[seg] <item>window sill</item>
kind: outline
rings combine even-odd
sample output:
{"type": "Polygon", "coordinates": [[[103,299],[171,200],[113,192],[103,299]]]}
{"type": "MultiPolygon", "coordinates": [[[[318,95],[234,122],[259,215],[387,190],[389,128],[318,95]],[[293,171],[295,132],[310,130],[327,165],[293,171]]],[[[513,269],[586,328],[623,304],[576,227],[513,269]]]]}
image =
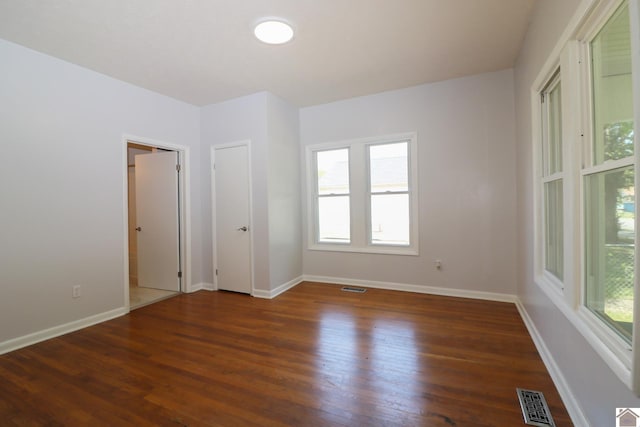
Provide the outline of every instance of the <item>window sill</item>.
{"type": "Polygon", "coordinates": [[[323,244],[308,245],[308,250],[315,251],[337,252],[356,253],[379,254],[390,255],[419,256],[419,252],[416,248],[412,248],[387,246],[378,246],[356,247],[345,245],[323,244]]]}
{"type": "Polygon", "coordinates": [[[545,270],[537,279],[536,282],[548,295],[552,295],[554,296],[549,298],[556,298],[566,304],[564,301],[564,283],[560,281],[557,277],[545,270]]]}

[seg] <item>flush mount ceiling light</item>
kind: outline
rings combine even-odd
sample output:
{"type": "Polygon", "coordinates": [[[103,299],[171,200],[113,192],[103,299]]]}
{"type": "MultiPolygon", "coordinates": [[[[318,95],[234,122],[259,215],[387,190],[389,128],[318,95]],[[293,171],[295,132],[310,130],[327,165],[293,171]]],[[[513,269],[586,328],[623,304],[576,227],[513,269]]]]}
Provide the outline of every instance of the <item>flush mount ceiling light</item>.
{"type": "Polygon", "coordinates": [[[269,19],[271,20],[266,20],[259,23],[255,26],[254,31],[255,36],[261,41],[268,44],[285,44],[293,38],[293,28],[287,23],[281,20],[269,19]]]}

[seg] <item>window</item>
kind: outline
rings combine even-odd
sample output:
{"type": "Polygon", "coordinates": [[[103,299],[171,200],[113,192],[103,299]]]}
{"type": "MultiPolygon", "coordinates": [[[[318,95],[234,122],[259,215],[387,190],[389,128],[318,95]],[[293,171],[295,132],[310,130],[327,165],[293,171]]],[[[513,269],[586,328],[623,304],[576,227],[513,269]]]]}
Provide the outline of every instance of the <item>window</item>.
{"type": "Polygon", "coordinates": [[[563,208],[563,190],[562,119],[560,71],[558,69],[541,94],[542,142],[542,177],[544,214],[543,218],[544,228],[544,270],[562,283],[564,276],[564,263],[563,208]]]}
{"type": "Polygon", "coordinates": [[[582,171],[584,179],[583,190],[584,210],[585,272],[585,304],[588,309],[630,344],[633,332],[634,275],[635,245],[634,132],[633,114],[630,25],[628,6],[626,2],[607,22],[590,44],[590,58],[592,120],[590,144],[586,151],[587,161],[582,171]]]}
{"type": "Polygon", "coordinates": [[[395,142],[397,143],[368,145],[369,185],[370,227],[369,243],[373,245],[391,245],[410,246],[409,184],[408,165],[409,167],[408,142],[395,142]]]}
{"type": "Polygon", "coordinates": [[[315,153],[316,185],[316,195],[318,215],[318,241],[326,243],[350,243],[350,221],[349,168],[349,150],[346,148],[334,150],[319,151],[315,153]]]}
{"type": "Polygon", "coordinates": [[[309,147],[307,153],[309,200],[308,206],[309,238],[309,248],[317,250],[327,250],[418,255],[417,229],[417,150],[415,134],[403,134],[384,137],[325,144],[309,147]]]}
{"type": "Polygon", "coordinates": [[[635,139],[640,113],[640,75],[635,67],[640,61],[640,39],[631,35],[640,31],[640,0],[590,0],[590,6],[573,18],[574,25],[559,42],[534,83],[532,93],[535,155],[535,281],[621,379],[640,395],[640,363],[640,340],[634,339],[634,323],[639,320],[634,312],[635,290],[638,286],[635,271],[638,255],[636,251],[635,183],[637,172],[635,139]]]}

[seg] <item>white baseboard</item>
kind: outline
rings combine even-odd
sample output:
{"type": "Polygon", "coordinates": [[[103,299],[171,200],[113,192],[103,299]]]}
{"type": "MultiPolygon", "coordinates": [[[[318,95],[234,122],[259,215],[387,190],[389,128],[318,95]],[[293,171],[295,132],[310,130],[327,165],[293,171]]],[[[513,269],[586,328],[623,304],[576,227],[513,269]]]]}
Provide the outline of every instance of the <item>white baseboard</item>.
{"type": "Polygon", "coordinates": [[[119,308],[64,324],[23,336],[11,339],[0,343],[0,354],[7,353],[27,346],[53,338],[106,321],[127,314],[126,308],[119,308]]]}
{"type": "MultiPolygon", "coordinates": [[[[272,299],[292,288],[304,281],[349,285],[392,290],[449,296],[515,303],[517,308],[540,355],[557,389],[574,424],[589,427],[589,422],[572,392],[567,382],[521,301],[515,295],[415,285],[389,282],[383,282],[309,275],[303,275],[281,285],[270,291],[260,290],[253,290],[253,297],[272,299]]],[[[43,341],[100,323],[127,314],[127,310],[123,308],[116,309],[16,338],[11,339],[0,343],[0,355],[43,341]]],[[[202,289],[214,290],[214,284],[201,282],[190,286],[187,292],[195,292],[202,289]]]]}
{"type": "Polygon", "coordinates": [[[578,403],[560,369],[557,365],[551,353],[548,349],[528,313],[516,295],[444,288],[388,282],[379,282],[364,280],[339,278],[322,276],[303,275],[305,281],[347,285],[430,294],[514,303],[515,304],[553,381],[574,424],[578,426],[590,427],[588,420],[578,403]]]}
{"type": "Polygon", "coordinates": [[[188,286],[187,289],[186,293],[191,293],[196,292],[202,290],[210,290],[210,291],[214,290],[213,284],[204,282],[199,282],[201,283],[193,284],[188,286]]]}
{"type": "Polygon", "coordinates": [[[294,287],[303,281],[303,276],[300,276],[287,282],[277,287],[271,291],[271,298],[274,298],[290,289],[294,287]]]}
{"type": "Polygon", "coordinates": [[[508,302],[515,303],[517,300],[517,296],[510,294],[496,293],[459,289],[455,289],[407,284],[390,282],[382,282],[365,280],[341,278],[309,275],[303,275],[304,281],[320,282],[324,283],[339,284],[400,291],[447,296],[486,300],[502,302],[508,302]]]}
{"type": "Polygon", "coordinates": [[[254,289],[251,295],[254,297],[259,298],[267,299],[271,299],[271,292],[266,290],[254,289]]]}
{"type": "Polygon", "coordinates": [[[561,370],[556,363],[551,352],[550,352],[536,327],[521,301],[518,299],[515,303],[517,308],[540,355],[560,395],[574,425],[589,427],[590,424],[578,402],[572,392],[561,370]]]}
{"type": "Polygon", "coordinates": [[[294,287],[303,281],[303,276],[300,276],[287,282],[281,285],[270,291],[261,290],[255,289],[251,295],[258,298],[272,299],[294,287]]]}
{"type": "Polygon", "coordinates": [[[202,283],[187,285],[187,289],[186,289],[185,293],[191,293],[196,292],[203,289],[204,283],[200,282],[202,283]]]}

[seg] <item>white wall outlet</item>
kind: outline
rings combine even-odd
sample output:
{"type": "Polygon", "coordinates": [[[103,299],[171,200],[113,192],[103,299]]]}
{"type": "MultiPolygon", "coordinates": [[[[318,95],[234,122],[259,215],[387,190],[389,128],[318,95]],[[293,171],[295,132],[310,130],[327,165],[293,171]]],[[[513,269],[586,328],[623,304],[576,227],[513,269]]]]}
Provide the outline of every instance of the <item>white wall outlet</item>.
{"type": "Polygon", "coordinates": [[[439,270],[443,269],[442,268],[442,261],[440,259],[436,259],[434,262],[435,268],[439,270]]]}
{"type": "Polygon", "coordinates": [[[75,298],[79,298],[81,295],[81,286],[79,285],[77,285],[72,287],[72,297],[75,298]]]}

